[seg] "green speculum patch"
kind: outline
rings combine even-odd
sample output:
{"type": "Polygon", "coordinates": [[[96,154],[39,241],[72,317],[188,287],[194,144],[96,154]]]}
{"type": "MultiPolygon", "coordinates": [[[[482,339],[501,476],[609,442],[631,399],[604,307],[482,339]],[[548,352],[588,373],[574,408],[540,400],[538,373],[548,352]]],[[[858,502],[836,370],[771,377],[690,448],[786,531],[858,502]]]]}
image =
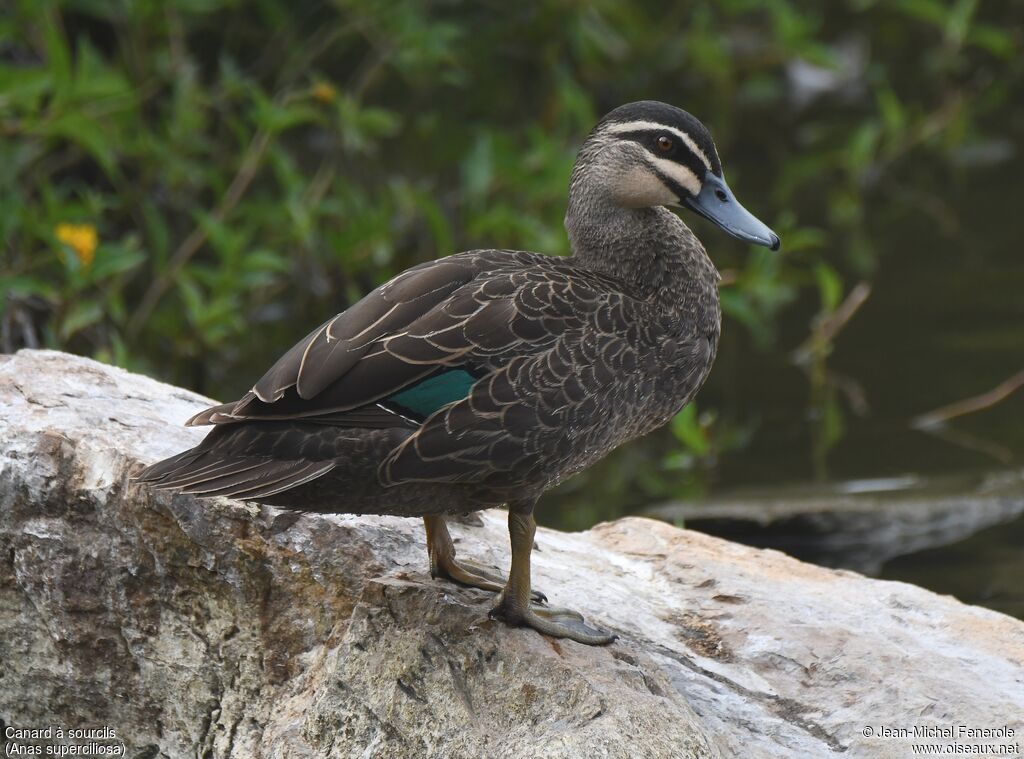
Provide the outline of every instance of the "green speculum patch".
{"type": "Polygon", "coordinates": [[[467,397],[472,386],[478,379],[464,369],[451,369],[430,376],[416,384],[386,398],[383,402],[396,404],[422,417],[426,417],[444,406],[467,397]]]}

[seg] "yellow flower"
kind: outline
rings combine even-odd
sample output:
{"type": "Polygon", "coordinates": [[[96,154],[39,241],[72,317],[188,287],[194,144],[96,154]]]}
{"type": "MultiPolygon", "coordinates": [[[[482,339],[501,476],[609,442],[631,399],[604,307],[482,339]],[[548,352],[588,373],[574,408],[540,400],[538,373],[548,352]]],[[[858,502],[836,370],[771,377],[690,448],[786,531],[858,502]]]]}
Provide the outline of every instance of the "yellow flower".
{"type": "Polygon", "coordinates": [[[55,233],[58,240],[72,248],[79,260],[84,266],[88,266],[92,263],[98,243],[98,236],[96,228],[89,224],[76,224],[62,223],[57,225],[55,233]]]}
{"type": "Polygon", "coordinates": [[[328,104],[334,101],[337,96],[337,90],[333,85],[325,81],[320,81],[313,85],[311,92],[312,97],[320,102],[328,104]]]}

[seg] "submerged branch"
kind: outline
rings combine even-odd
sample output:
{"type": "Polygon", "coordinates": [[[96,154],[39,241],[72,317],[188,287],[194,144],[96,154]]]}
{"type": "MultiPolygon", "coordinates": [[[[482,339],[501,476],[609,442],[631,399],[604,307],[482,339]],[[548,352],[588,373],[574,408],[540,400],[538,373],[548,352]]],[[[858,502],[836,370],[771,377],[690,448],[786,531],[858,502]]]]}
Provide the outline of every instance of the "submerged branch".
{"type": "Polygon", "coordinates": [[[964,399],[916,417],[912,419],[911,424],[915,429],[928,430],[940,427],[952,419],[989,408],[1000,402],[1024,385],[1024,370],[1021,370],[986,393],[964,399]]]}
{"type": "Polygon", "coordinates": [[[1010,465],[1014,459],[1013,451],[1007,447],[1000,444],[975,435],[958,430],[951,427],[937,426],[929,428],[922,428],[921,431],[933,436],[938,439],[967,450],[984,455],[1004,465],[1010,465]]]}
{"type": "Polygon", "coordinates": [[[792,360],[798,365],[804,366],[810,363],[811,359],[825,350],[871,295],[871,285],[863,280],[855,286],[836,309],[816,322],[810,336],[792,353],[792,360]]]}

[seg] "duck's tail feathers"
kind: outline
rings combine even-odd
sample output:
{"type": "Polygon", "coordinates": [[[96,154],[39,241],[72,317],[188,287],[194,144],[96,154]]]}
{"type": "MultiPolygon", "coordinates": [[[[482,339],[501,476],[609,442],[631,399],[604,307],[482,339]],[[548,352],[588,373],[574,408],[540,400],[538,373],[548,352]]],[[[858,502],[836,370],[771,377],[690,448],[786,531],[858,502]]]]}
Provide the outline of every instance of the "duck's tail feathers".
{"type": "Polygon", "coordinates": [[[299,486],[324,475],[335,467],[335,461],[280,460],[243,455],[226,458],[204,457],[205,452],[192,449],[147,467],[133,479],[148,483],[157,489],[196,494],[206,497],[223,496],[247,500],[256,500],[268,497],[299,486]]]}

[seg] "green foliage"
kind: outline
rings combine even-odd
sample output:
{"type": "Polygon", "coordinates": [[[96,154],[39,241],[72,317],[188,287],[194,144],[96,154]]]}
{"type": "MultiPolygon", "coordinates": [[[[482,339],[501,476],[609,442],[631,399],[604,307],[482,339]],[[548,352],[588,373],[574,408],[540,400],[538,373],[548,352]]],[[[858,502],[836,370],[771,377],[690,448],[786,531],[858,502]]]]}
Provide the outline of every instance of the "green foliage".
{"type": "MultiPolygon", "coordinates": [[[[820,292],[824,311],[833,311],[843,298],[842,273],[868,277],[878,262],[864,229],[870,198],[897,198],[905,155],[925,153],[937,182],[948,181],[956,151],[1000,133],[995,111],[1009,106],[1023,79],[1019,11],[974,0],[859,0],[824,5],[804,0],[694,2],[440,3],[343,0],[313,5],[287,1],[14,0],[0,22],[0,234],[5,349],[35,343],[90,354],[225,398],[244,390],[260,370],[308,328],[414,262],[477,246],[520,247],[561,254],[569,252],[561,226],[567,182],[578,144],[600,114],[622,102],[649,97],[683,105],[710,125],[739,199],[783,235],[784,255],[756,252],[701,227],[724,273],[723,311],[766,349],[774,345],[778,317],[804,290],[820,292]],[[792,84],[800,69],[832,83],[820,92],[801,95],[792,84]]],[[[744,438],[689,410],[674,423],[666,460],[644,469],[653,494],[744,438]]]]}

